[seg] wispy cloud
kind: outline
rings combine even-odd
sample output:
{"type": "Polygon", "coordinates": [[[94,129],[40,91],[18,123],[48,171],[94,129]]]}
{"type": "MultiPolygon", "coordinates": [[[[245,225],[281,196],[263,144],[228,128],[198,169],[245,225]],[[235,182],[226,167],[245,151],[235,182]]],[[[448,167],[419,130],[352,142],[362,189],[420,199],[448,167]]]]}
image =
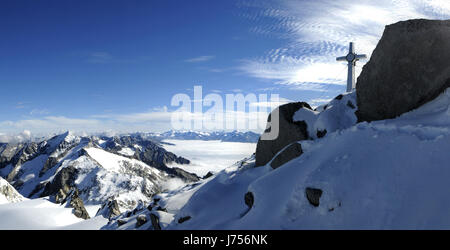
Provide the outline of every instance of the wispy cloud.
{"type": "Polygon", "coordinates": [[[217,68],[213,68],[208,70],[211,72],[216,73],[222,73],[226,71],[227,71],[227,69],[217,68]]]}
{"type": "MultiPolygon", "coordinates": [[[[243,9],[242,16],[252,21],[255,25],[252,31],[268,37],[286,39],[284,46],[267,51],[264,56],[257,58],[248,58],[241,61],[240,70],[253,77],[272,80],[277,84],[286,85],[290,88],[297,84],[297,89],[322,90],[324,84],[330,84],[345,85],[346,72],[340,73],[345,66],[335,61],[335,57],[345,55],[349,41],[355,41],[357,52],[370,55],[382,34],[385,25],[408,19],[417,18],[446,19],[450,18],[450,1],[442,0],[382,0],[378,1],[364,0],[324,0],[310,1],[288,0],[262,0],[258,1],[242,1],[240,5],[243,9]]],[[[358,75],[364,62],[360,62],[356,72],[358,75]]]]}
{"type": "Polygon", "coordinates": [[[17,109],[22,109],[27,108],[27,103],[25,102],[17,102],[14,107],[17,109]]]}
{"type": "Polygon", "coordinates": [[[139,59],[128,59],[118,58],[107,52],[101,51],[96,51],[98,52],[93,52],[86,55],[85,56],[85,60],[87,63],[98,64],[122,63],[133,63],[138,61],[139,60],[146,60],[146,58],[142,57],[139,59]]]}
{"type": "Polygon", "coordinates": [[[196,63],[209,61],[215,58],[215,56],[207,55],[205,56],[201,56],[197,57],[184,60],[185,62],[192,63],[196,63]]]}
{"type": "Polygon", "coordinates": [[[45,109],[34,109],[30,111],[29,114],[32,115],[47,115],[51,112],[49,110],[45,109]]]}
{"type": "Polygon", "coordinates": [[[114,59],[112,55],[106,52],[95,52],[91,54],[90,53],[88,60],[87,58],[87,62],[92,63],[109,63],[113,61],[114,59]]]}

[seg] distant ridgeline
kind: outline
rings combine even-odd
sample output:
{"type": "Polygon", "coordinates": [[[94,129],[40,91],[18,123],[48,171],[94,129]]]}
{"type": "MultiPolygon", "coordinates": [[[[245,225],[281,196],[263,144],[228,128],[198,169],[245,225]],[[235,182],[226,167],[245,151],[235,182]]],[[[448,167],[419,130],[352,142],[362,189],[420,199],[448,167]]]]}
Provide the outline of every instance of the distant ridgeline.
{"type": "Polygon", "coordinates": [[[168,131],[163,133],[145,133],[141,134],[151,138],[159,140],[169,139],[188,140],[219,140],[225,142],[241,142],[256,143],[260,135],[251,131],[243,132],[234,131],[230,132],[220,131],[209,132],[189,131],[168,131]]]}

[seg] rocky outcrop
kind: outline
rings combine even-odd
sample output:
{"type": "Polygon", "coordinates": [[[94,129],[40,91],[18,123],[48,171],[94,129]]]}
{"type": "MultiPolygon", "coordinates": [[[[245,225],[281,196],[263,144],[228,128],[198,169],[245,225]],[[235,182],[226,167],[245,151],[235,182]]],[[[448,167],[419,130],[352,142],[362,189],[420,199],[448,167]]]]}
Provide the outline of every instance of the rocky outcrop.
{"type": "MultiPolygon", "coordinates": [[[[31,142],[23,145],[19,144],[15,146],[17,151],[16,152],[16,153],[13,157],[10,162],[4,162],[4,164],[10,164],[14,167],[11,172],[7,175],[6,180],[10,182],[12,182],[18,178],[16,177],[20,174],[21,170],[21,165],[26,162],[33,159],[38,156],[41,150],[41,149],[37,143],[31,142]]],[[[21,185],[16,185],[19,183],[13,185],[17,188],[21,185]]]]}
{"type": "Polygon", "coordinates": [[[139,214],[141,215],[137,216],[136,221],[136,226],[137,228],[140,227],[146,223],[147,223],[147,216],[144,214],[139,214]]]}
{"type": "Polygon", "coordinates": [[[212,177],[214,174],[212,172],[208,171],[208,173],[202,177],[202,179],[206,179],[212,177]]]}
{"type": "Polygon", "coordinates": [[[127,223],[129,221],[127,221],[123,219],[118,219],[117,222],[118,227],[119,227],[127,223]]]}
{"type": "Polygon", "coordinates": [[[150,216],[151,222],[154,230],[161,230],[160,222],[159,221],[159,217],[153,213],[151,213],[150,216]]]}
{"type": "MultiPolygon", "coordinates": [[[[12,166],[12,161],[14,156],[17,154],[18,154],[22,147],[23,146],[19,144],[15,144],[9,143],[11,144],[2,144],[0,147],[0,169],[1,169],[9,165],[10,163],[12,166]]],[[[7,176],[2,176],[5,177],[7,176]]]]}
{"type": "Polygon", "coordinates": [[[184,216],[186,217],[182,217],[178,219],[178,223],[181,224],[191,219],[191,216],[184,216]]]}
{"type": "Polygon", "coordinates": [[[90,217],[87,211],[84,206],[83,200],[79,197],[79,193],[78,189],[74,188],[71,193],[70,193],[68,198],[67,205],[65,206],[73,208],[72,212],[76,217],[84,219],[90,219],[90,217]]]}
{"type": "Polygon", "coordinates": [[[84,206],[84,202],[79,195],[79,191],[74,183],[78,170],[72,166],[68,166],[60,170],[56,175],[52,182],[48,182],[45,186],[44,190],[41,194],[40,197],[50,196],[54,197],[54,202],[61,204],[66,204],[67,207],[73,208],[73,213],[76,217],[85,219],[89,219],[90,217],[87,211],[84,206]]]}
{"type": "Polygon", "coordinates": [[[311,108],[306,102],[298,102],[294,103],[289,103],[281,106],[276,109],[269,115],[268,122],[268,127],[263,135],[272,132],[272,129],[276,129],[269,126],[275,126],[277,124],[271,125],[272,119],[275,123],[277,117],[271,117],[278,114],[279,126],[279,133],[275,140],[264,140],[262,135],[258,141],[256,151],[256,160],[255,165],[256,167],[265,165],[282,149],[293,142],[309,139],[306,121],[293,121],[293,115],[301,108],[306,108],[311,110],[311,108]]]}
{"type": "Polygon", "coordinates": [[[310,204],[314,206],[314,207],[318,207],[320,204],[320,199],[322,195],[323,191],[321,189],[313,188],[308,187],[308,188],[305,189],[305,193],[306,197],[310,204]]]}
{"type": "Polygon", "coordinates": [[[97,211],[96,216],[102,215],[104,218],[110,219],[113,217],[120,215],[120,209],[118,203],[114,198],[110,198],[108,201],[103,204],[101,208],[97,211]]]}
{"type": "Polygon", "coordinates": [[[50,182],[46,184],[44,190],[41,194],[40,196],[43,197],[52,195],[56,195],[57,198],[62,200],[65,199],[74,186],[74,183],[78,170],[72,166],[69,166],[62,169],[57,173],[52,182],[50,182]]]}
{"type": "Polygon", "coordinates": [[[254,196],[252,192],[247,192],[244,197],[244,201],[246,205],[247,205],[249,209],[251,209],[254,203],[254,196]]]}
{"type": "Polygon", "coordinates": [[[188,164],[191,162],[184,158],[167,151],[156,143],[148,139],[142,137],[138,135],[134,136],[115,136],[108,140],[105,144],[105,149],[113,153],[118,153],[121,149],[126,148],[131,148],[136,152],[132,157],[136,159],[141,160],[145,162],[150,162],[159,164],[163,163],[165,164],[174,162],[180,164],[188,164]]]}
{"type": "Polygon", "coordinates": [[[300,156],[303,153],[301,145],[298,143],[293,143],[287,147],[280,153],[274,158],[270,164],[273,169],[275,169],[295,158],[300,156]]]}
{"type": "Polygon", "coordinates": [[[370,121],[394,118],[404,113],[412,110],[433,99],[450,86],[450,21],[416,19],[400,22],[386,26],[384,33],[372,55],[370,60],[364,67],[357,81],[356,88],[358,109],[357,113],[358,121],[370,121]]]}
{"type": "Polygon", "coordinates": [[[9,202],[13,203],[14,202],[19,202],[24,200],[25,198],[16,191],[13,186],[10,185],[7,181],[0,177],[0,204],[4,203],[4,202],[8,203],[9,202]]]}
{"type": "Polygon", "coordinates": [[[190,164],[190,161],[184,158],[167,151],[156,143],[139,135],[132,136],[116,136],[109,139],[107,138],[103,138],[108,140],[105,144],[105,150],[116,154],[124,148],[130,148],[134,150],[134,154],[126,157],[136,159],[167,173],[172,176],[181,178],[186,181],[193,182],[200,180],[200,178],[196,175],[179,168],[170,168],[166,165],[170,163],[185,164],[190,164]]]}

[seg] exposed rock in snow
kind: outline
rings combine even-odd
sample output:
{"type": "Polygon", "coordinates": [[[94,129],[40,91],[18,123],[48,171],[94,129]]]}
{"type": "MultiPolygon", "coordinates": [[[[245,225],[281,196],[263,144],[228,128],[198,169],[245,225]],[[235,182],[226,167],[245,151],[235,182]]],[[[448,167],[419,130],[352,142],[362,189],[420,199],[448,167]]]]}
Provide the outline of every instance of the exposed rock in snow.
{"type": "Polygon", "coordinates": [[[71,192],[67,198],[66,207],[70,207],[73,208],[72,212],[76,217],[84,219],[89,219],[90,217],[84,206],[83,200],[79,197],[79,193],[78,189],[74,188],[73,188],[71,192]]]}
{"type": "Polygon", "coordinates": [[[111,219],[112,217],[119,216],[121,212],[118,204],[116,200],[112,198],[111,197],[108,201],[103,204],[101,208],[97,211],[96,216],[102,216],[108,219],[111,219]]]}
{"type": "Polygon", "coordinates": [[[189,184],[178,189],[166,192],[162,192],[154,197],[152,202],[146,207],[142,205],[138,205],[135,209],[123,213],[118,216],[111,218],[110,222],[101,229],[108,230],[122,229],[131,230],[164,230],[175,220],[174,216],[186,203],[189,199],[207,180],[202,180],[196,183],[189,184]],[[150,218],[150,221],[136,228],[138,217],[143,214],[147,219],[150,218]]]}
{"type": "Polygon", "coordinates": [[[178,223],[181,224],[191,219],[193,217],[189,216],[186,216],[182,217],[178,219],[178,223]]]}
{"type": "Polygon", "coordinates": [[[143,162],[158,169],[167,173],[172,176],[181,178],[187,181],[195,181],[200,180],[198,176],[176,167],[172,168],[167,167],[167,164],[173,163],[180,164],[189,164],[191,161],[167,151],[156,143],[147,139],[142,134],[136,134],[138,135],[117,136],[110,138],[103,138],[104,142],[102,144],[103,148],[109,152],[130,157],[143,162]],[[131,152],[135,152],[132,155],[131,152]]]}
{"type": "Polygon", "coordinates": [[[316,207],[318,207],[320,204],[320,198],[322,195],[323,191],[319,189],[307,187],[305,190],[306,197],[310,204],[316,207]]]}
{"type": "Polygon", "coordinates": [[[280,153],[276,155],[270,163],[270,166],[275,169],[295,158],[300,156],[303,152],[300,144],[296,142],[294,142],[281,151],[280,153]]]}
{"type": "Polygon", "coordinates": [[[254,196],[252,192],[247,192],[244,197],[245,204],[250,208],[248,209],[251,209],[254,203],[254,196]]]}
{"type": "Polygon", "coordinates": [[[156,230],[161,230],[161,227],[159,223],[159,217],[153,213],[151,213],[150,216],[152,225],[155,231],[156,230]]]}
{"type": "MultiPolygon", "coordinates": [[[[268,163],[274,156],[277,153],[286,146],[293,142],[301,140],[305,140],[309,138],[307,130],[307,124],[303,121],[294,121],[293,119],[294,113],[303,108],[311,110],[311,107],[307,103],[301,102],[289,103],[281,106],[276,109],[269,115],[268,122],[272,120],[272,116],[278,116],[279,133],[277,138],[273,140],[263,140],[262,137],[258,140],[256,151],[256,166],[262,166],[268,163]]],[[[268,127],[264,133],[269,133],[273,130],[276,131],[276,129],[270,127],[268,123],[268,127]]],[[[275,123],[278,118],[273,117],[275,123]]]]}
{"type": "Polygon", "coordinates": [[[399,22],[387,26],[382,37],[372,55],[369,62],[365,64],[356,84],[358,98],[358,121],[364,121],[382,120],[393,118],[418,107],[427,102],[432,100],[450,86],[450,42],[450,20],[429,20],[419,19],[399,22]]]}
{"type": "Polygon", "coordinates": [[[146,223],[147,223],[147,218],[146,214],[140,214],[139,216],[138,214],[136,221],[137,221],[136,223],[136,227],[140,227],[146,223]]]}
{"type": "Polygon", "coordinates": [[[74,166],[70,165],[61,169],[55,176],[52,181],[47,183],[41,196],[43,197],[53,195],[55,195],[55,200],[58,204],[64,201],[75,186],[75,181],[78,171],[74,166]]]}
{"type": "Polygon", "coordinates": [[[214,174],[213,173],[209,171],[206,175],[202,177],[202,179],[206,179],[213,176],[214,174]]]}
{"type": "Polygon", "coordinates": [[[27,198],[25,198],[16,191],[7,181],[0,177],[0,204],[9,203],[19,202],[24,200],[27,198]]]}
{"type": "Polygon", "coordinates": [[[272,112],[268,119],[274,114],[279,113],[279,122],[280,132],[278,137],[274,140],[259,140],[257,145],[256,156],[256,166],[261,166],[266,164],[272,160],[271,167],[276,168],[290,160],[302,154],[301,146],[292,145],[288,147],[287,146],[294,142],[303,140],[323,138],[328,133],[347,128],[356,124],[357,120],[355,113],[356,96],[354,92],[340,95],[327,104],[319,107],[313,111],[308,104],[300,102],[296,103],[289,103],[281,106],[276,110],[272,112]],[[285,150],[282,154],[277,154],[282,150],[285,150]],[[277,155],[275,159],[272,158],[277,155]]]}

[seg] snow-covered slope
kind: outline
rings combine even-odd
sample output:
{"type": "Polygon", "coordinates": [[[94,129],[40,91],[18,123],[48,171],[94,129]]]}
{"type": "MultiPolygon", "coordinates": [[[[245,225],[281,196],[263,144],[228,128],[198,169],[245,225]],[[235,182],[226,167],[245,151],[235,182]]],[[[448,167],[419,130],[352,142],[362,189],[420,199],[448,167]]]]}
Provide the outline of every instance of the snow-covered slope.
{"type": "Polygon", "coordinates": [[[27,198],[25,198],[16,191],[7,181],[0,177],[0,204],[10,203],[19,202],[24,200],[27,198]]]}
{"type": "MultiPolygon", "coordinates": [[[[52,202],[45,198],[41,198],[37,199],[32,199],[15,203],[12,203],[0,205],[0,230],[24,230],[61,229],[67,226],[84,221],[85,220],[75,217],[72,213],[72,209],[52,202]]],[[[94,227],[84,227],[87,229],[99,229],[94,227]]],[[[103,220],[103,224],[108,222],[103,220]]]]}
{"type": "Polygon", "coordinates": [[[450,185],[450,91],[449,89],[435,100],[397,118],[369,123],[361,123],[329,133],[323,138],[299,142],[302,146],[303,154],[274,170],[268,165],[256,168],[250,163],[225,169],[202,185],[178,212],[167,229],[450,229],[450,197],[448,192],[450,185]],[[247,207],[244,197],[247,192],[252,193],[253,199],[247,199],[252,208],[247,207]]]}

